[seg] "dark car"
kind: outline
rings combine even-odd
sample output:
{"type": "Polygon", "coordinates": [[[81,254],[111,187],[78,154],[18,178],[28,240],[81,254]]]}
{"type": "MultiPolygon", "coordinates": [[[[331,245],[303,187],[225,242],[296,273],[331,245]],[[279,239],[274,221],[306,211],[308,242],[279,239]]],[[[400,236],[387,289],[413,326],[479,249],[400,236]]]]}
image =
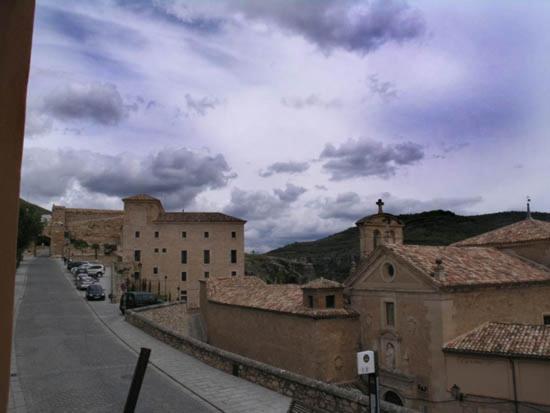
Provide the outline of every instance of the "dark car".
{"type": "Polygon", "coordinates": [[[89,300],[105,300],[105,294],[104,290],[102,286],[98,284],[92,284],[87,287],[86,292],[86,299],[89,300]]]}
{"type": "Polygon", "coordinates": [[[67,265],[67,269],[70,270],[74,267],[79,267],[81,265],[87,263],[83,261],[68,261],[67,265]]]}
{"type": "Polygon", "coordinates": [[[133,291],[124,293],[121,297],[119,307],[122,314],[124,314],[126,309],[130,309],[152,305],[162,303],[163,301],[157,298],[157,296],[152,293],[146,292],[140,292],[133,291]]]}

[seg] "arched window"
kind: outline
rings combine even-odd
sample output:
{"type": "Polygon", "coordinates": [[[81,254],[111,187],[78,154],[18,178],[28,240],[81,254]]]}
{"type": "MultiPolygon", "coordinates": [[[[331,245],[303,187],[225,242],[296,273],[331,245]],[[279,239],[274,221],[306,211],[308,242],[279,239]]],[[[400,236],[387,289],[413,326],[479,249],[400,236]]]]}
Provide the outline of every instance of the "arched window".
{"type": "Polygon", "coordinates": [[[374,230],[373,235],[373,249],[376,249],[379,244],[380,246],[381,234],[379,230],[378,230],[374,230]]]}
{"type": "Polygon", "coordinates": [[[384,400],[388,402],[399,406],[403,406],[403,403],[401,399],[396,393],[392,391],[387,391],[384,396],[384,400]]]}

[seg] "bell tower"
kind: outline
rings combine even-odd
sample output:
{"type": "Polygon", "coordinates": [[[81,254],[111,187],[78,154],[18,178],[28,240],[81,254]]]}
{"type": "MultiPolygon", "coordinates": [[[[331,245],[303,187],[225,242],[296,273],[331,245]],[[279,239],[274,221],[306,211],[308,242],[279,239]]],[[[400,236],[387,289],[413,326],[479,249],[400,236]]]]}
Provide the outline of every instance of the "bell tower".
{"type": "Polygon", "coordinates": [[[404,225],[398,218],[393,215],[383,212],[384,203],[381,198],[376,203],[378,209],[377,213],[363,218],[356,222],[359,229],[360,245],[360,258],[362,259],[370,255],[378,246],[392,243],[399,244],[403,244],[403,229],[404,225]]]}

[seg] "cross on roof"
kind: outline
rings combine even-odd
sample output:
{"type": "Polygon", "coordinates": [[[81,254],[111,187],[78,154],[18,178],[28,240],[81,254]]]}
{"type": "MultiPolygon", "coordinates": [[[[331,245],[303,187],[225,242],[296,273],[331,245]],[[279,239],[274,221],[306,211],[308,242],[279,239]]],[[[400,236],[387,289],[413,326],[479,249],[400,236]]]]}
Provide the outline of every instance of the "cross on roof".
{"type": "Polygon", "coordinates": [[[383,199],[378,199],[378,202],[377,200],[376,204],[378,207],[378,213],[381,214],[383,213],[383,208],[382,208],[384,204],[385,203],[381,200],[383,199]]]}

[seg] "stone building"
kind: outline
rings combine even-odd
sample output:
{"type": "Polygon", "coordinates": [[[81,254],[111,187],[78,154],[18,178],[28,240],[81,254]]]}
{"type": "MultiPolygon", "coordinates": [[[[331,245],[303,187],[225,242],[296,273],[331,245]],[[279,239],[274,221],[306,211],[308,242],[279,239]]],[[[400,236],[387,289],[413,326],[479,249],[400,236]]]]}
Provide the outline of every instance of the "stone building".
{"type": "MultiPolygon", "coordinates": [[[[534,220],[528,216],[526,220],[447,247],[403,245],[402,227],[396,217],[383,213],[380,202],[379,213],[358,221],[361,232],[362,256],[355,273],[345,282],[351,307],[360,314],[363,349],[377,349],[380,358],[383,398],[417,409],[428,411],[461,411],[472,408],[491,408],[502,411],[513,405],[495,401],[502,392],[484,400],[480,399],[473,388],[462,383],[450,383],[454,377],[464,377],[464,372],[457,373],[456,353],[452,353],[448,343],[488,322],[541,326],[550,322],[550,269],[546,266],[550,241],[550,224],[534,220]],[[452,390],[453,384],[463,387],[461,400],[456,400],[452,390]],[[377,230],[380,236],[373,236],[377,230]]],[[[529,379],[524,375],[518,377],[520,387],[531,386],[531,391],[522,393],[522,406],[540,403],[542,394],[547,383],[529,379]]],[[[546,360],[532,359],[536,371],[549,367],[546,360]]],[[[533,336],[528,334],[526,340],[531,340],[533,336]]]]}
{"type": "Polygon", "coordinates": [[[147,195],[137,195],[123,199],[124,205],[122,237],[120,252],[122,261],[131,265],[129,276],[156,292],[173,300],[181,300],[198,307],[199,281],[211,278],[224,277],[239,277],[244,275],[244,227],[245,221],[225,214],[212,212],[166,212],[159,200],[147,195]]]}
{"type": "Polygon", "coordinates": [[[343,285],[329,280],[319,279],[301,286],[296,284],[268,285],[258,277],[245,277],[212,279],[201,282],[201,313],[206,329],[207,340],[209,344],[265,363],[309,377],[331,383],[355,382],[355,358],[360,345],[359,318],[356,312],[344,306],[343,285]]]}

